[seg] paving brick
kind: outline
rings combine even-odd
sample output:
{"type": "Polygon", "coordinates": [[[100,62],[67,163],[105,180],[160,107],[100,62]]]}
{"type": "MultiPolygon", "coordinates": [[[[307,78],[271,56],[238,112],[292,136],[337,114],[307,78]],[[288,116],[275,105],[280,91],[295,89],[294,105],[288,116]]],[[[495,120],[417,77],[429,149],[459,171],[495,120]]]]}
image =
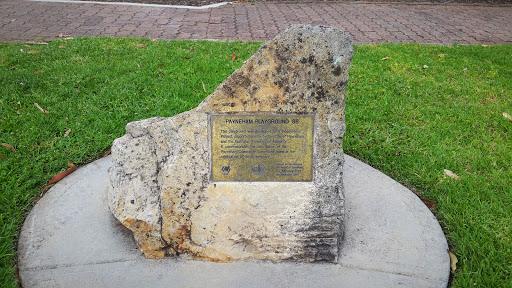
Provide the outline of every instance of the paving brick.
{"type": "Polygon", "coordinates": [[[498,7],[451,5],[366,4],[329,2],[321,3],[240,3],[202,10],[179,9],[175,8],[93,4],[89,3],[58,3],[5,0],[0,2],[0,41],[14,41],[31,40],[42,35],[53,35],[57,32],[65,30],[67,34],[90,36],[102,35],[155,37],[169,39],[200,39],[204,38],[254,40],[268,40],[292,24],[299,23],[309,23],[323,25],[331,25],[346,30],[358,43],[393,42],[412,42],[446,44],[458,43],[479,44],[501,44],[512,43],[512,7],[498,7]],[[231,26],[217,26],[227,24],[231,26]]]}

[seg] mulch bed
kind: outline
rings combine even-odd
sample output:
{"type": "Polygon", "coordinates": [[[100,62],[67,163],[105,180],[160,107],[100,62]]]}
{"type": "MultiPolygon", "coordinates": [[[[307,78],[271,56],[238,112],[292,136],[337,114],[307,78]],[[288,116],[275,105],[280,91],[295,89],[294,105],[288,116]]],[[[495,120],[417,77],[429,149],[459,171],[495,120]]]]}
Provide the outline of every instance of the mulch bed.
{"type": "Polygon", "coordinates": [[[512,5],[512,0],[249,0],[245,1],[221,0],[81,0],[85,1],[120,2],[140,3],[151,4],[173,5],[188,6],[201,6],[225,2],[248,2],[257,3],[266,2],[277,3],[281,2],[292,3],[312,3],[316,2],[321,3],[337,2],[354,3],[362,2],[367,3],[409,3],[442,4],[466,4],[489,5],[512,5]]]}

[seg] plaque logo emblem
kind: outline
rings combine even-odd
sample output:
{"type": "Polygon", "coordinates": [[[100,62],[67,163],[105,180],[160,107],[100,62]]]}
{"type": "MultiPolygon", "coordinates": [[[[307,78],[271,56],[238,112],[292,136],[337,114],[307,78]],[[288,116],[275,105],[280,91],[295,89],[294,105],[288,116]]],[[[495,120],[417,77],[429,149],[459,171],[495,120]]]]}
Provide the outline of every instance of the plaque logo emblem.
{"type": "Polygon", "coordinates": [[[265,166],[261,163],[257,162],[258,163],[254,163],[250,168],[250,171],[252,175],[257,176],[261,176],[265,174],[266,170],[265,166]]]}
{"type": "Polygon", "coordinates": [[[228,175],[231,169],[230,170],[230,166],[222,166],[221,169],[223,175],[228,175]]]}

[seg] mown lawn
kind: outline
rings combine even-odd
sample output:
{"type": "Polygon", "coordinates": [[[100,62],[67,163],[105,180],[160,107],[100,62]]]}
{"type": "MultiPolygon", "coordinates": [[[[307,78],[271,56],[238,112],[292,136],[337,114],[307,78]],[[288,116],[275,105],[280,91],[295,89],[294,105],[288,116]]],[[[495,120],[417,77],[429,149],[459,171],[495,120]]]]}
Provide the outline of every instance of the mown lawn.
{"type": "MultiPolygon", "coordinates": [[[[458,257],[457,269],[453,275],[452,287],[512,287],[512,143],[512,121],[504,116],[512,114],[512,46],[430,46],[410,44],[402,45],[357,45],[352,65],[347,93],[345,152],[374,166],[422,196],[438,203],[433,209],[445,232],[452,252],[458,257]],[[444,169],[452,170],[461,180],[456,180],[446,175],[444,169]]],[[[157,116],[171,116],[193,108],[251,55],[262,43],[187,41],[158,41],[130,38],[80,38],[49,42],[48,45],[0,44],[0,143],[12,144],[0,147],[0,283],[1,287],[16,287],[15,265],[17,237],[24,218],[52,176],[67,169],[67,161],[82,166],[100,157],[108,150],[112,140],[124,134],[124,125],[131,121],[157,116]],[[232,62],[233,53],[238,57],[232,62]]]]}

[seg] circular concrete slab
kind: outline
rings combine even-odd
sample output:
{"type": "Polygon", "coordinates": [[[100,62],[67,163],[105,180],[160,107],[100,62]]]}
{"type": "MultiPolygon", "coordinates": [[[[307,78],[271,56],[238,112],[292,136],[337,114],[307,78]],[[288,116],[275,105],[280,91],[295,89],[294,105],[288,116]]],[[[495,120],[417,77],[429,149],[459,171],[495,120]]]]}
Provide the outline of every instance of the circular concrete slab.
{"type": "Polygon", "coordinates": [[[160,260],[146,260],[138,250],[130,234],[109,212],[106,203],[106,192],[108,188],[108,170],[111,162],[111,157],[98,160],[78,170],[54,186],[35,206],[27,218],[21,231],[18,250],[18,266],[23,288],[42,287],[397,287],[446,287],[449,279],[449,261],[447,242],[437,220],[424,204],[410,191],[387,176],[346,154],[344,172],[345,198],[345,238],[339,264],[248,262],[216,263],[168,258],[160,260]]]}

